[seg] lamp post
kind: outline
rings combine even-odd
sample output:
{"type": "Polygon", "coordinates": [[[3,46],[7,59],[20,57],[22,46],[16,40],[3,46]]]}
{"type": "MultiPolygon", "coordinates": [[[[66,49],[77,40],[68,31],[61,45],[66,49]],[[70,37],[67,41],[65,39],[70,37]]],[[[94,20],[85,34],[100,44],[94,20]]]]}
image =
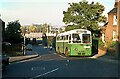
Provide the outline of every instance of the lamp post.
{"type": "Polygon", "coordinates": [[[47,37],[47,49],[48,47],[48,24],[47,27],[47,35],[46,33],[47,37]]]}
{"type": "Polygon", "coordinates": [[[22,34],[23,39],[22,46],[22,50],[24,56],[25,54],[25,34],[27,30],[26,31],[26,27],[22,26],[20,27],[22,34]]]}
{"type": "Polygon", "coordinates": [[[22,31],[23,35],[23,55],[25,55],[25,42],[26,44],[25,40],[25,36],[26,30],[24,30],[22,31]]]}
{"type": "Polygon", "coordinates": [[[24,37],[23,48],[23,55],[25,55],[25,34],[24,32],[24,37]]]}

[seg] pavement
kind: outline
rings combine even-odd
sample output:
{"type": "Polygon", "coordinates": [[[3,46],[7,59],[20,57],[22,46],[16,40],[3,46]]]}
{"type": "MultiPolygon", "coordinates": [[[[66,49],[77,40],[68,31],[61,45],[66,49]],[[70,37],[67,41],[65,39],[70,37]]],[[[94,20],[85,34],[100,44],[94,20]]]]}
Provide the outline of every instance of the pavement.
{"type": "Polygon", "coordinates": [[[119,62],[119,60],[112,56],[111,56],[104,54],[96,54],[93,56],[89,58],[91,58],[102,61],[106,62],[115,63],[113,64],[118,64],[119,62]]]}
{"type": "Polygon", "coordinates": [[[93,55],[95,56],[89,57],[91,58],[102,61],[107,62],[114,63],[118,64],[119,60],[116,56],[113,56],[106,53],[109,53],[103,50],[98,48],[98,54],[93,55]]]}
{"type": "Polygon", "coordinates": [[[17,62],[30,59],[34,58],[39,57],[39,53],[38,55],[35,51],[26,51],[24,56],[22,56],[10,57],[10,60],[9,58],[10,63],[17,62]]]}

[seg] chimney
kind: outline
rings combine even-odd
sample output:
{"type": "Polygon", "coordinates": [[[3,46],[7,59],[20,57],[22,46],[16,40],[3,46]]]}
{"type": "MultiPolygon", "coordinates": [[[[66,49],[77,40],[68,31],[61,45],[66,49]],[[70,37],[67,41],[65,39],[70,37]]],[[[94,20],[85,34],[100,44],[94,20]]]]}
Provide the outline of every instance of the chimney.
{"type": "Polygon", "coordinates": [[[115,2],[114,7],[117,8],[118,4],[118,0],[115,0],[115,2]]]}

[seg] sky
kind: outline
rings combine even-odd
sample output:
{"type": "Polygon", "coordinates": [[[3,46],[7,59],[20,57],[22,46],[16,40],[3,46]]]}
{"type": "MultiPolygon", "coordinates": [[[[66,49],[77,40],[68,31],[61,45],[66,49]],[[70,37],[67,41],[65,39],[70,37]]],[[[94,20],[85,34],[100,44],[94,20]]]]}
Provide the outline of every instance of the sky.
{"type": "MultiPolygon", "coordinates": [[[[1,0],[0,3],[0,12],[1,16],[0,17],[6,24],[11,21],[19,20],[19,21],[22,26],[27,25],[38,24],[42,24],[46,23],[52,26],[61,27],[59,26],[63,26],[66,25],[62,22],[63,18],[64,14],[63,16],[63,11],[67,11],[68,6],[69,7],[68,3],[77,2],[77,3],[82,0],[1,0]]],[[[92,2],[92,1],[101,3],[101,4],[105,6],[104,16],[105,14],[107,17],[107,13],[114,7],[115,0],[88,0],[86,1],[92,2]]]]}

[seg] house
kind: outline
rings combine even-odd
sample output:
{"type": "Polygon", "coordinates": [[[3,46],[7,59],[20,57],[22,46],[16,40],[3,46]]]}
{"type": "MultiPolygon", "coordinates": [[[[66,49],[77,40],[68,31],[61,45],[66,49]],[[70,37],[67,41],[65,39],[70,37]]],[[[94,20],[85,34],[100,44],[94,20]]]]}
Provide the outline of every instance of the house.
{"type": "Polygon", "coordinates": [[[110,42],[119,40],[118,39],[118,31],[117,18],[118,2],[116,1],[115,0],[114,8],[110,11],[108,13],[108,23],[106,25],[105,30],[104,34],[105,32],[105,41],[110,43],[110,42]]]}

